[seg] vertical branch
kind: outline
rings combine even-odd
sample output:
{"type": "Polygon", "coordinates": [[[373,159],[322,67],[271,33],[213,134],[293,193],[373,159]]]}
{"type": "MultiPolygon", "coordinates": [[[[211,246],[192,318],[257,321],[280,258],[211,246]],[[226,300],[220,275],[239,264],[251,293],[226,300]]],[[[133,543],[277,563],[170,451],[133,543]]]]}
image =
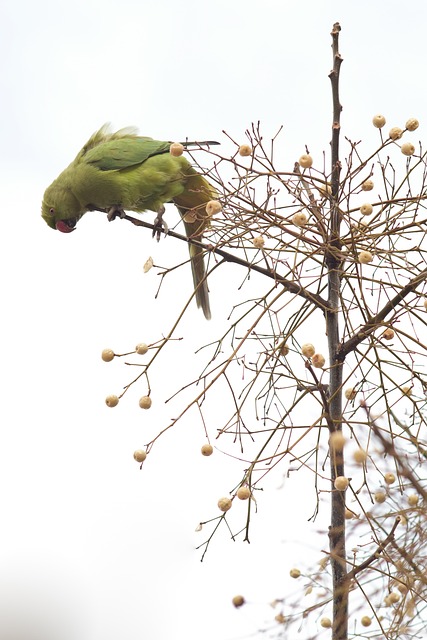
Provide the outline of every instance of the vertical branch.
{"type": "MultiPolygon", "coordinates": [[[[342,108],[339,99],[339,74],[342,61],[338,48],[340,25],[335,23],[332,30],[333,69],[329,75],[331,81],[333,102],[333,116],[331,150],[331,205],[328,244],[325,257],[328,269],[328,294],[329,308],[326,312],[326,323],[329,351],[330,377],[329,415],[330,431],[342,431],[342,360],[338,358],[339,339],[339,296],[341,281],[340,260],[339,256],[341,247],[340,234],[340,212],[338,204],[341,166],[339,155],[340,117],[342,108]]],[[[344,467],[343,446],[330,443],[331,485],[331,523],[329,531],[331,562],[333,582],[333,640],[346,640],[348,624],[348,591],[345,542],[345,493],[335,489],[334,484],[336,477],[344,475],[344,467]]]]}
{"type": "Polygon", "coordinates": [[[338,195],[341,165],[339,157],[340,116],[342,109],[339,98],[339,76],[342,58],[339,52],[338,44],[339,40],[339,34],[341,30],[339,23],[335,23],[331,33],[332,37],[333,63],[333,68],[329,75],[332,87],[333,109],[332,139],[331,142],[331,156],[332,174],[331,178],[332,196],[336,202],[338,195]]]}

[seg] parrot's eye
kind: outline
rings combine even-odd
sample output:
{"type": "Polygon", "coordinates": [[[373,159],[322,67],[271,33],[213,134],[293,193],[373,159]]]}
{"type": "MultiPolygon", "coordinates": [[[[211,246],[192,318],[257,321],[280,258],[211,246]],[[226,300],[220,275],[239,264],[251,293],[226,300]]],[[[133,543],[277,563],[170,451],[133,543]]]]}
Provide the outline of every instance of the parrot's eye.
{"type": "Polygon", "coordinates": [[[55,210],[52,206],[49,210],[50,215],[54,215],[55,214],[55,210]]]}

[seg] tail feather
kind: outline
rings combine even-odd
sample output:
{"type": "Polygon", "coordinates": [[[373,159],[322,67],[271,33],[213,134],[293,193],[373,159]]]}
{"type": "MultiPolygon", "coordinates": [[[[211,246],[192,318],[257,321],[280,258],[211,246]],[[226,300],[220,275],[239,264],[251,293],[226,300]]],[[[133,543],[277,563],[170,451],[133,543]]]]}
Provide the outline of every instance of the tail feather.
{"type": "MultiPolygon", "coordinates": [[[[189,243],[189,252],[191,260],[191,266],[197,306],[203,310],[204,315],[207,320],[211,318],[207,280],[204,259],[204,252],[202,248],[189,243]]],[[[180,213],[183,218],[186,236],[194,240],[201,241],[203,232],[207,226],[207,217],[205,207],[198,205],[197,209],[190,210],[194,215],[194,219],[188,220],[189,209],[178,207],[180,213]]]]}
{"type": "MultiPolygon", "coordinates": [[[[183,218],[187,237],[201,242],[204,231],[210,226],[210,220],[206,210],[206,204],[217,197],[217,193],[213,186],[189,164],[185,171],[185,189],[183,193],[173,199],[183,218]]],[[[211,318],[208,289],[204,259],[204,252],[202,248],[189,244],[189,251],[197,306],[202,308],[204,315],[207,319],[211,318]]]]}
{"type": "Polygon", "coordinates": [[[203,146],[211,146],[220,145],[220,143],[216,141],[189,141],[187,140],[184,142],[179,143],[182,144],[186,149],[190,146],[194,146],[198,147],[203,146]]]}
{"type": "Polygon", "coordinates": [[[206,319],[211,319],[211,314],[207,281],[203,250],[201,248],[194,245],[190,245],[190,249],[191,265],[197,306],[202,309],[206,319]]]}

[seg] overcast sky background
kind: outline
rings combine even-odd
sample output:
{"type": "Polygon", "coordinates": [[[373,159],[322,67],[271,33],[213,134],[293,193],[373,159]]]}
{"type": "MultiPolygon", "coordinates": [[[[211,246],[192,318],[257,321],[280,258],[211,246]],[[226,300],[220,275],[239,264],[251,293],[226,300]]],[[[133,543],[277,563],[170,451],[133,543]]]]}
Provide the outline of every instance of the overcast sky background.
{"type": "Polygon", "coordinates": [[[233,461],[217,452],[207,460],[198,453],[206,438],[196,416],[161,439],[141,472],[131,456],[174,414],[163,402],[183,381],[188,353],[217,335],[225,323],[241,274],[211,278],[213,320],[207,324],[194,307],[182,327],[183,343],[171,350],[154,380],[152,410],[143,413],[136,404],[142,387],[112,411],[103,404],[107,393],[118,393],[134,372],[120,363],[103,364],[99,354],[106,346],[123,353],[142,341],[149,343],[164,335],[191,291],[191,277],[171,276],[155,301],[158,277],[141,269],[150,254],[157,264],[173,264],[170,251],[185,260],[186,246],[169,238],[156,245],[148,234],[119,221],[110,226],[101,214],[88,214],[72,235],[53,233],[39,216],[44,189],[69,163],[93,131],[109,120],[115,128],[135,124],[141,133],[161,140],[218,139],[225,155],[230,146],[222,131],[245,143],[244,130],[260,119],[267,140],[284,124],[282,170],[290,170],[307,144],[315,157],[329,149],[331,118],[329,72],[331,67],[330,30],[335,20],[341,23],[343,135],[368,142],[378,135],[370,124],[373,113],[384,113],[390,125],[402,126],[410,116],[420,118],[419,138],[424,138],[427,101],[425,74],[426,9],[424,1],[353,2],[218,0],[209,4],[189,0],[34,2],[4,3],[0,14],[2,230],[2,374],[0,592],[14,602],[21,620],[29,617],[30,604],[56,613],[64,640],[164,639],[171,636],[191,640],[234,640],[254,633],[273,612],[263,605],[293,587],[286,576],[299,557],[321,556],[309,543],[298,545],[313,507],[296,477],[288,481],[289,492],[279,490],[280,474],[270,480],[271,499],[260,500],[258,516],[254,516],[251,546],[220,535],[202,564],[196,547],[205,535],[194,531],[199,521],[216,515],[216,500],[232,489],[239,476],[233,461]],[[236,612],[229,602],[235,593],[243,593],[252,605],[236,612]]]}

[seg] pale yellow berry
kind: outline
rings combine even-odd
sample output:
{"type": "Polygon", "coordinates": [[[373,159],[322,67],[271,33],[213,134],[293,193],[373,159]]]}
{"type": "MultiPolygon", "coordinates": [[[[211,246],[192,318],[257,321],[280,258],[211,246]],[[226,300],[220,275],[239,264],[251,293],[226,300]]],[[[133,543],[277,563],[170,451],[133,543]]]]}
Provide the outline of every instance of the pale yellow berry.
{"type": "Polygon", "coordinates": [[[354,461],[359,464],[363,464],[366,460],[367,458],[367,454],[365,450],[360,448],[355,451],[354,450],[353,457],[354,461]]]}
{"type": "Polygon", "coordinates": [[[348,488],[349,484],[349,481],[347,477],[343,476],[339,476],[335,479],[334,484],[335,488],[339,491],[344,491],[348,488]]]}
{"type": "Polygon", "coordinates": [[[312,593],[313,589],[311,585],[309,585],[306,589],[304,593],[304,595],[308,595],[312,593]]]}
{"type": "Polygon", "coordinates": [[[102,352],[101,356],[103,361],[108,362],[112,361],[114,359],[115,355],[113,350],[109,349],[104,349],[102,352]]]}
{"type": "Polygon", "coordinates": [[[399,582],[397,586],[397,588],[401,594],[405,595],[408,591],[408,589],[407,585],[400,582],[399,582]]]}
{"type": "Polygon", "coordinates": [[[392,603],[390,599],[389,593],[388,595],[384,597],[384,602],[386,607],[390,607],[392,603]]]}
{"type": "Polygon", "coordinates": [[[401,151],[404,155],[409,156],[413,155],[415,152],[415,147],[412,143],[406,142],[401,145],[401,151]]]}
{"type": "Polygon", "coordinates": [[[182,155],[184,151],[184,146],[180,143],[172,143],[170,146],[169,150],[171,155],[177,157],[182,155]]]}
{"type": "Polygon", "coordinates": [[[406,518],[403,514],[399,514],[398,519],[399,517],[399,524],[403,526],[405,526],[409,523],[408,522],[406,518]]]}
{"type": "Polygon", "coordinates": [[[245,486],[243,486],[239,488],[237,492],[237,497],[241,500],[246,500],[250,497],[251,493],[249,487],[245,486]]]}
{"type": "Polygon", "coordinates": [[[392,604],[396,604],[400,599],[400,594],[394,591],[392,591],[389,595],[389,599],[392,604]]]}
{"type": "Polygon", "coordinates": [[[311,343],[307,343],[302,345],[301,350],[302,354],[306,357],[308,358],[312,357],[315,353],[315,348],[311,343]]]}
{"type": "Polygon", "coordinates": [[[208,216],[212,216],[218,213],[222,210],[222,206],[220,202],[217,200],[210,200],[206,205],[206,212],[208,216]]]}
{"type": "Polygon", "coordinates": [[[254,247],[258,249],[262,249],[263,248],[265,244],[265,239],[261,236],[257,236],[259,237],[255,237],[252,241],[254,247]]]}
{"type": "Polygon", "coordinates": [[[372,623],[372,621],[370,617],[368,616],[364,616],[361,618],[361,622],[362,626],[367,627],[371,625],[372,623]]]}
{"type": "Polygon", "coordinates": [[[135,350],[137,354],[142,355],[146,354],[148,350],[148,345],[144,343],[140,343],[136,345],[135,350]]]}
{"type": "Polygon", "coordinates": [[[347,509],[345,509],[345,519],[347,519],[349,520],[354,518],[354,514],[351,510],[347,509]]]}
{"type": "Polygon", "coordinates": [[[410,118],[406,123],[406,129],[410,131],[413,131],[417,129],[419,125],[419,121],[418,120],[414,118],[410,118]]]}
{"type": "Polygon", "coordinates": [[[207,457],[213,454],[213,447],[210,443],[206,444],[202,445],[201,450],[202,455],[207,457]]]}
{"type": "Polygon", "coordinates": [[[371,262],[372,262],[373,258],[372,253],[368,251],[363,250],[358,254],[358,259],[359,263],[363,264],[367,264],[371,262]]]}
{"type": "Polygon", "coordinates": [[[374,188],[374,184],[372,180],[368,179],[362,183],[361,187],[363,191],[370,191],[374,188]]]}
{"type": "Polygon", "coordinates": [[[307,215],[304,213],[300,212],[293,215],[292,220],[292,222],[295,226],[302,227],[306,225],[308,220],[307,215]]]}
{"type": "Polygon", "coordinates": [[[134,459],[139,463],[140,463],[144,462],[147,456],[146,451],[142,450],[136,450],[133,455],[134,459]]]}
{"type": "Polygon", "coordinates": [[[281,624],[285,623],[285,616],[281,613],[280,613],[275,616],[276,623],[277,621],[280,625],[281,624]]]}
{"type": "Polygon", "coordinates": [[[332,448],[336,450],[339,450],[343,448],[346,442],[346,438],[344,436],[341,431],[336,431],[330,434],[329,443],[332,448]]]}
{"type": "Polygon", "coordinates": [[[394,483],[396,479],[394,474],[390,472],[386,472],[388,473],[385,473],[384,478],[386,484],[390,485],[394,483]]]}
{"type": "Polygon", "coordinates": [[[191,209],[184,214],[183,219],[184,222],[190,224],[194,223],[197,219],[197,212],[193,209],[191,209]]]}
{"type": "Polygon", "coordinates": [[[153,267],[154,262],[152,257],[149,257],[143,266],[143,272],[146,273],[153,267]]]}
{"type": "Polygon", "coordinates": [[[365,203],[360,207],[360,211],[362,215],[368,215],[372,214],[373,210],[373,206],[369,203],[365,203]]]}
{"type": "Polygon", "coordinates": [[[403,134],[403,130],[398,127],[393,127],[389,132],[389,138],[392,140],[396,140],[401,138],[403,134]]]}
{"type": "Polygon", "coordinates": [[[380,504],[385,502],[387,496],[386,496],[385,492],[381,491],[377,491],[376,493],[375,491],[374,498],[375,502],[379,503],[380,504]]]}
{"type": "Polygon", "coordinates": [[[286,356],[289,354],[289,350],[290,350],[286,343],[283,343],[280,348],[279,352],[281,356],[286,356]]]}
{"type": "Polygon", "coordinates": [[[395,334],[394,330],[390,328],[388,328],[383,332],[382,337],[386,340],[392,340],[395,334]]]}
{"type": "Polygon", "coordinates": [[[227,497],[224,497],[219,499],[218,503],[218,507],[221,511],[225,512],[229,510],[231,508],[232,504],[232,503],[231,499],[227,497]]]}
{"type": "Polygon", "coordinates": [[[290,576],[295,579],[299,578],[301,575],[301,571],[297,568],[292,568],[289,573],[290,576]]]}
{"type": "Polygon", "coordinates": [[[312,365],[316,368],[322,368],[325,364],[325,359],[323,355],[321,354],[316,353],[311,357],[312,365]]]}
{"type": "Polygon", "coordinates": [[[331,628],[332,624],[332,622],[330,618],[326,617],[322,617],[320,621],[320,626],[324,628],[331,628]]]}
{"type": "Polygon", "coordinates": [[[251,146],[247,144],[241,144],[239,148],[239,155],[243,157],[251,156],[253,151],[251,146]]]}
{"type": "Polygon", "coordinates": [[[325,629],[330,629],[332,626],[332,621],[330,618],[326,618],[320,618],[320,626],[324,628],[325,629]]]}
{"type": "Polygon", "coordinates": [[[245,603],[245,598],[241,595],[235,595],[232,600],[232,605],[233,603],[234,607],[238,608],[244,605],[245,603]]]}
{"type": "Polygon", "coordinates": [[[412,394],[412,387],[408,386],[403,386],[402,388],[401,386],[401,391],[404,395],[409,396],[413,395],[412,394]]]}
{"type": "Polygon", "coordinates": [[[309,168],[312,166],[313,162],[311,155],[307,154],[303,154],[299,159],[299,163],[301,167],[305,168],[309,168]]]}
{"type": "Polygon", "coordinates": [[[332,192],[332,188],[330,184],[331,183],[325,183],[325,186],[319,186],[317,187],[319,192],[322,196],[326,197],[330,196],[332,192]]]}
{"type": "Polygon", "coordinates": [[[427,299],[426,297],[423,301],[424,308],[427,310],[427,299]]]}
{"type": "Polygon", "coordinates": [[[353,387],[349,387],[351,388],[347,388],[344,393],[346,399],[349,400],[354,400],[357,394],[357,392],[355,388],[353,387]]]}
{"type": "Polygon", "coordinates": [[[408,502],[409,506],[414,507],[416,507],[418,504],[419,500],[419,496],[416,494],[410,494],[408,497],[408,502]]]}
{"type": "Polygon", "coordinates": [[[151,407],[152,403],[152,401],[150,397],[148,396],[142,396],[139,401],[139,404],[140,408],[144,409],[148,409],[151,407]]]}
{"type": "Polygon", "coordinates": [[[385,117],[382,115],[378,114],[374,116],[372,120],[374,127],[378,128],[382,128],[385,125],[386,121],[385,117]]]}
{"type": "Polygon", "coordinates": [[[119,399],[116,395],[110,395],[106,397],[105,402],[106,403],[108,407],[114,407],[118,405],[119,399]]]}

